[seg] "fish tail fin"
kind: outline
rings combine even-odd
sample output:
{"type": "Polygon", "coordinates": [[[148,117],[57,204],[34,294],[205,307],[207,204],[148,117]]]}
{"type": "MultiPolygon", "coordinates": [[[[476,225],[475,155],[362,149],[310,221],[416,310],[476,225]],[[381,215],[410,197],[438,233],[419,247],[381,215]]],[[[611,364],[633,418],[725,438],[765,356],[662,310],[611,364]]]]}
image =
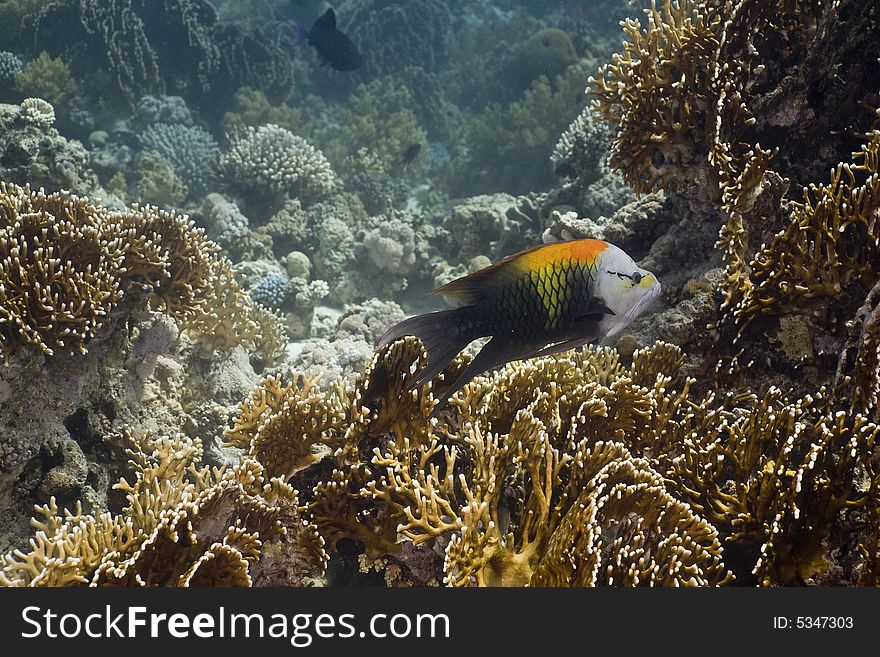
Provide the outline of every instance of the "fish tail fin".
{"type": "Polygon", "coordinates": [[[460,351],[478,336],[472,336],[458,329],[463,315],[470,312],[470,308],[456,308],[456,309],[432,312],[408,318],[388,329],[376,344],[378,349],[398,339],[410,335],[420,338],[428,354],[427,365],[409,385],[411,390],[428,382],[444,370],[460,351]]]}

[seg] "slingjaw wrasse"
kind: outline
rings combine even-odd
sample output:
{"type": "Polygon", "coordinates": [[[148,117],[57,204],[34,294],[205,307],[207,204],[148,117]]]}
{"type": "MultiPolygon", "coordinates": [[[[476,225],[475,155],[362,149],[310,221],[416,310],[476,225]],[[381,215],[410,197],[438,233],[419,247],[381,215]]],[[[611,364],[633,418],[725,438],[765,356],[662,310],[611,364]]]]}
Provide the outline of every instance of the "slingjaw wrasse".
{"type": "Polygon", "coordinates": [[[407,335],[417,336],[423,343],[428,353],[427,365],[410,384],[410,388],[420,387],[441,372],[462,349],[475,339],[491,336],[491,340],[476,355],[431,412],[434,416],[451,396],[479,374],[512,361],[562,352],[619,332],[649,306],[660,293],[661,287],[654,275],[640,267],[620,248],[600,240],[584,239],[543,245],[509,256],[495,264],[449,283],[433,291],[461,304],[459,308],[428,313],[409,318],[390,328],[378,341],[379,348],[407,335]]]}

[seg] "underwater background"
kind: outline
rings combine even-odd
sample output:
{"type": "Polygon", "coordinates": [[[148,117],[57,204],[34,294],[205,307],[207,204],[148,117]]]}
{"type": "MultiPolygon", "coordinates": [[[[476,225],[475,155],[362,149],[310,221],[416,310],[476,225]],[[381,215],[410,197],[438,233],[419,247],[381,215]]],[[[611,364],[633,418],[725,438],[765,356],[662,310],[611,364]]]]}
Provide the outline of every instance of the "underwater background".
{"type": "Polygon", "coordinates": [[[509,586],[678,585],[872,585],[880,576],[880,5],[862,0],[656,0],[344,0],[331,4],[313,0],[0,0],[0,585],[11,586],[120,585],[509,586]],[[422,341],[412,336],[375,348],[382,335],[407,316],[449,308],[430,291],[541,243],[584,238],[607,240],[663,284],[658,298],[622,332],[573,351],[512,362],[475,378],[432,415],[479,345],[467,348],[429,383],[418,381],[429,359],[422,341]]]}

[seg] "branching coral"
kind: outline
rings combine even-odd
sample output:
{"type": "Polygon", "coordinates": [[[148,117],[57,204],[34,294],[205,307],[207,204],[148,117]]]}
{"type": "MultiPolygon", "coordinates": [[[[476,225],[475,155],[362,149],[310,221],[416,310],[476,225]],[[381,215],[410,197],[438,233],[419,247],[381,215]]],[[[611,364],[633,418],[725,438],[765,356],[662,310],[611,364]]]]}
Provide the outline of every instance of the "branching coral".
{"type": "Polygon", "coordinates": [[[368,554],[390,549],[387,526],[395,521],[402,536],[418,543],[451,534],[446,560],[446,577],[449,584],[594,584],[602,582],[669,584],[723,583],[731,577],[720,562],[721,548],[716,531],[665,490],[660,476],[643,460],[631,458],[621,443],[606,443],[596,437],[630,439],[660,424],[683,400],[683,394],[663,392],[670,379],[649,380],[656,368],[676,362],[677,354],[662,345],[641,355],[631,373],[620,367],[613,352],[601,350],[570,359],[541,359],[531,365],[509,366],[492,384],[481,378],[454,400],[458,411],[445,429],[423,424],[434,399],[430,388],[408,393],[401,390],[420,360],[416,343],[404,340],[376,358],[354,393],[355,408],[372,399],[370,414],[356,413],[346,434],[346,459],[361,459],[366,445],[374,445],[371,463],[337,469],[331,482],[317,486],[311,508],[320,528],[331,516],[327,507],[347,509],[348,524],[334,519],[331,543],[344,531],[365,541],[368,554]],[[566,553],[572,568],[567,573],[550,564],[566,553]],[[356,489],[366,490],[380,505],[366,508],[356,489]],[[608,540],[609,530],[634,541],[608,540]],[[631,378],[646,379],[651,388],[641,388],[631,378]],[[549,387],[535,389],[532,382],[547,379],[549,387]],[[663,528],[662,539],[654,533],[658,523],[663,528]],[[599,548],[607,540],[612,549],[599,548]]]}
{"type": "MultiPolygon", "coordinates": [[[[411,392],[404,389],[425,356],[417,342],[407,338],[378,355],[341,402],[344,432],[338,426],[314,441],[336,449],[331,461],[338,465],[315,486],[306,505],[332,549],[342,537],[357,538],[371,557],[399,550],[401,540],[423,543],[447,536],[445,575],[448,584],[677,584],[699,585],[729,583],[732,575],[721,562],[721,546],[736,550],[739,561],[752,564],[737,575],[767,585],[809,580],[824,573],[838,522],[859,523],[862,544],[869,545],[877,529],[864,521],[878,510],[879,474],[872,460],[879,427],[860,414],[850,417],[833,409],[833,398],[823,393],[791,402],[775,389],[760,398],[748,393],[692,399],[692,381],[678,374],[684,357],[678,348],[661,343],[635,353],[631,367],[622,366],[615,351],[603,349],[509,365],[491,378],[478,378],[450,401],[453,408],[435,425],[426,419],[445,378],[411,392]]],[[[254,398],[248,440],[257,434],[254,427],[278,412],[280,422],[291,416],[281,412],[286,394],[278,382],[269,382],[254,398]]],[[[294,450],[308,460],[313,452],[294,450]]]]}
{"type": "Polygon", "coordinates": [[[199,442],[181,437],[135,440],[125,432],[116,438],[127,443],[135,478],[132,484],[123,478],[115,487],[124,492],[129,505],[119,515],[103,511],[89,516],[80,509],[60,515],[54,501],[36,509],[43,519],[33,521],[37,531],[28,551],[20,550],[3,557],[0,583],[6,586],[120,585],[139,586],[232,586],[253,584],[303,584],[306,576],[318,576],[326,563],[326,554],[313,525],[306,524],[298,514],[296,492],[280,479],[268,477],[258,462],[247,459],[233,468],[196,468],[203,451],[199,442]],[[261,560],[272,561],[271,569],[261,560]]]}
{"type": "Polygon", "coordinates": [[[70,351],[85,351],[87,342],[107,320],[130,285],[146,285],[156,305],[187,327],[202,330],[216,341],[223,333],[216,328],[224,316],[230,324],[225,334],[237,344],[254,332],[254,323],[247,318],[247,303],[230,303],[230,298],[245,294],[228,271],[229,263],[219,256],[219,248],[187,219],[149,206],[111,213],[78,197],[60,192],[49,195],[2,182],[0,190],[0,344],[5,355],[24,345],[33,345],[50,356],[59,347],[70,351]]]}
{"type": "Polygon", "coordinates": [[[304,139],[277,125],[269,124],[256,128],[249,126],[244,134],[234,140],[229,150],[220,157],[220,166],[225,178],[230,185],[251,195],[269,194],[274,195],[284,194],[310,204],[332,191],[337,184],[335,175],[323,154],[304,139]]]}
{"type": "Polygon", "coordinates": [[[25,552],[5,559],[4,578],[52,582],[183,583],[194,581],[245,583],[257,560],[247,547],[253,534],[274,536],[272,503],[291,499],[277,475],[306,488],[298,510],[312,519],[331,552],[343,538],[360,541],[369,559],[400,553],[403,543],[445,545],[444,579],[449,585],[718,585],[756,577],[763,586],[811,581],[826,571],[829,554],[840,548],[840,527],[863,548],[851,558],[849,577],[864,579],[874,573],[880,474],[873,457],[880,427],[863,415],[836,411],[833,397],[823,392],[791,402],[774,388],[761,398],[749,393],[692,397],[693,380],[678,373],[685,358],[678,348],[662,343],[635,352],[626,367],[613,349],[599,348],[512,364],[490,377],[478,377],[455,396],[437,420],[427,419],[438,395],[466,362],[459,358],[437,379],[413,391],[406,388],[427,359],[420,342],[408,337],[380,351],[353,385],[320,389],[312,379],[266,377],[242,405],[226,436],[229,445],[245,451],[242,464],[230,470],[197,470],[189,463],[197,445],[178,441],[159,458],[139,457],[141,475],[134,484],[120,483],[131,499],[127,517],[74,515],[62,522],[52,510],[28,557],[25,552]],[[93,538],[91,545],[121,545],[119,555],[101,546],[77,560],[60,553],[52,538],[64,522],[93,538]],[[199,530],[204,508],[224,519],[210,531],[199,530]],[[136,580],[146,563],[163,566],[150,571],[158,581],[136,580]],[[250,526],[234,525],[241,508],[249,508],[250,526]],[[191,524],[178,543],[169,542],[170,531],[191,524]],[[258,489],[282,491],[266,505],[251,498],[269,496],[258,489]],[[721,556],[735,553],[733,572],[721,556]]]}
{"type": "Polygon", "coordinates": [[[714,129],[714,110],[717,104],[717,91],[710,82],[714,57],[719,45],[721,18],[711,5],[700,5],[694,0],[684,0],[678,3],[664,0],[659,10],[654,3],[646,12],[647,20],[644,30],[638,20],[626,19],[623,26],[629,41],[624,42],[624,52],[599,71],[599,77],[590,79],[595,109],[600,116],[619,127],[611,158],[611,165],[621,170],[625,180],[637,191],[646,192],[669,185],[675,169],[693,165],[698,155],[694,150],[693,144],[704,142],[714,129]]]}
{"type": "Polygon", "coordinates": [[[85,351],[85,344],[106,320],[107,315],[122,297],[121,278],[124,271],[124,248],[117,236],[119,232],[118,226],[109,227],[95,220],[96,209],[83,202],[57,194],[32,193],[30,189],[0,183],[0,346],[6,355],[22,344],[31,344],[51,356],[56,348],[85,351]]]}
{"type": "MultiPolygon", "coordinates": [[[[865,290],[870,289],[880,278],[880,198],[880,131],[874,131],[861,151],[853,154],[854,163],[841,163],[832,173],[828,184],[812,185],[804,190],[804,203],[793,204],[789,224],[756,253],[747,266],[748,275],[740,278],[740,298],[729,310],[741,334],[756,317],[787,312],[816,298],[837,296],[852,283],[857,283],[865,290]]],[[[728,267],[728,278],[736,276],[735,262],[728,267]]]]}
{"type": "Polygon", "coordinates": [[[219,153],[219,145],[207,131],[199,127],[175,123],[155,123],[148,126],[138,137],[145,152],[157,154],[167,161],[193,194],[203,194],[208,190],[216,174],[217,161],[219,153]]]}

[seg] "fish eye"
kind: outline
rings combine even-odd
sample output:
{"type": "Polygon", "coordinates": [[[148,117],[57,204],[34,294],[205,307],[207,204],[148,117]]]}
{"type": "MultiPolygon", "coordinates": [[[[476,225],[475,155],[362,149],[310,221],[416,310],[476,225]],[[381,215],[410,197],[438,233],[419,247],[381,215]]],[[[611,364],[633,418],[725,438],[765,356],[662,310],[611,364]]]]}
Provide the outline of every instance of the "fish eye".
{"type": "Polygon", "coordinates": [[[631,277],[634,283],[638,285],[641,281],[643,277],[642,276],[639,272],[634,272],[631,277]]]}

